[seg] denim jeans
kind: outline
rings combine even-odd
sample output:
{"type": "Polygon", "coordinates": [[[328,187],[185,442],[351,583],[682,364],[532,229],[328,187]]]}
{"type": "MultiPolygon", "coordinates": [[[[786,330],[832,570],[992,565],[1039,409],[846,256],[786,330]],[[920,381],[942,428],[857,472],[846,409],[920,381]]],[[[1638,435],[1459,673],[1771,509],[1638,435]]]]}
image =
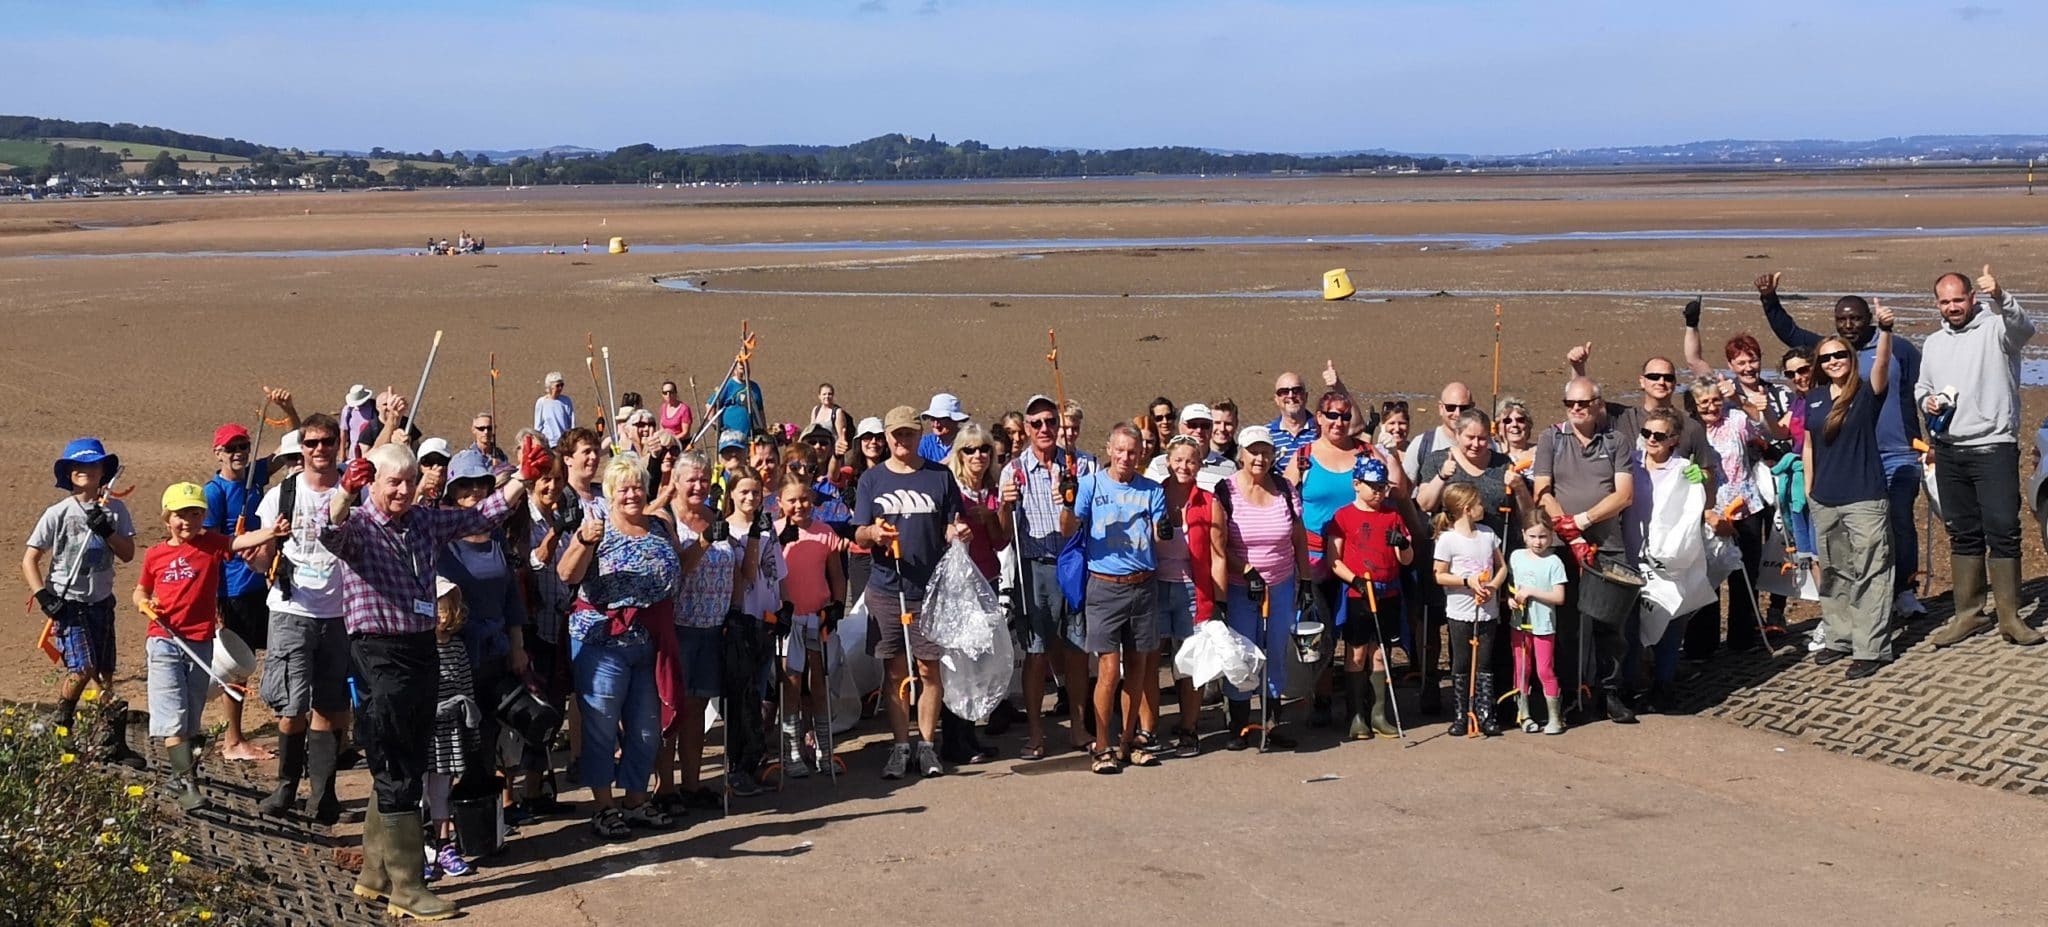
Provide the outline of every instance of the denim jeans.
{"type": "Polygon", "coordinates": [[[1945,527],[1950,537],[1952,556],[1987,556],[1997,559],[2017,559],[2021,557],[2019,445],[2007,443],[1967,448],[1938,444],[1935,449],[1937,481],[1945,527]]]}
{"type": "MultiPolygon", "coordinates": [[[[1291,638],[1295,619],[1295,582],[1291,575],[1283,581],[1268,583],[1266,590],[1266,626],[1262,648],[1266,657],[1267,675],[1267,696],[1278,699],[1284,690],[1288,665],[1293,659],[1291,638]]],[[[1260,642],[1261,609],[1249,597],[1243,584],[1231,584],[1226,605],[1226,622],[1233,631],[1256,643],[1260,642]]],[[[1231,701],[1249,701],[1252,690],[1237,690],[1233,687],[1227,694],[1231,701]]]]}
{"type": "MultiPolygon", "coordinates": [[[[1894,593],[1913,589],[1918,568],[1919,540],[1915,522],[1915,503],[1922,487],[1923,473],[1916,457],[1902,461],[1885,460],[1891,541],[1894,566],[1893,589],[1894,593]]],[[[2017,493],[2015,472],[2014,497],[2017,493]]]]}
{"type": "Polygon", "coordinates": [[[583,784],[594,786],[612,784],[628,792],[647,792],[659,737],[660,707],[654,673],[654,647],[647,635],[639,630],[619,639],[602,636],[602,629],[593,629],[591,638],[570,642],[583,727],[579,765],[583,784]]]}

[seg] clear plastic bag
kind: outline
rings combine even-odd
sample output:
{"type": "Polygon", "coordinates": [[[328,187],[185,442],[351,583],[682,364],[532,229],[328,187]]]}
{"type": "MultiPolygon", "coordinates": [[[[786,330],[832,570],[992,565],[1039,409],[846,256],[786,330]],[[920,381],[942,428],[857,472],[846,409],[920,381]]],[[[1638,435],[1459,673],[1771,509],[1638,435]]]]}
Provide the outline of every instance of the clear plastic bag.
{"type": "Polygon", "coordinates": [[[1222,620],[1212,619],[1199,625],[1191,638],[1180,647],[1175,657],[1175,667],[1180,673],[1190,677],[1194,685],[1201,686],[1221,676],[1241,691],[1255,687],[1264,668],[1265,655],[1253,642],[1229,628],[1222,620]]]}
{"type": "Polygon", "coordinates": [[[922,614],[918,619],[920,631],[926,639],[946,650],[977,658],[990,652],[1004,621],[996,594],[971,560],[965,542],[952,542],[937,566],[929,587],[922,614]]]}
{"type": "Polygon", "coordinates": [[[992,634],[988,652],[975,656],[949,649],[940,659],[943,702],[953,713],[976,723],[984,721],[1007,695],[1013,673],[1014,651],[1008,634],[992,634]]]}

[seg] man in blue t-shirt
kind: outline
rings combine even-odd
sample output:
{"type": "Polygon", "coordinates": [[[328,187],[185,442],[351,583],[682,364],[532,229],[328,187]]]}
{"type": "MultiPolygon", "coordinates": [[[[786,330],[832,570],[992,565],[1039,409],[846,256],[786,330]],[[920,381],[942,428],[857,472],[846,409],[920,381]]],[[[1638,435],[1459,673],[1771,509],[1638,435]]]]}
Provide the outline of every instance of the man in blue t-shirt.
{"type": "MultiPolygon", "coordinates": [[[[252,461],[255,450],[248,430],[237,423],[221,425],[213,435],[213,452],[218,463],[217,473],[202,487],[208,508],[205,524],[206,529],[229,537],[261,526],[256,511],[272,474],[269,460],[252,461]]],[[[219,644],[236,658],[236,672],[230,673],[230,682],[243,685],[254,668],[254,651],[266,649],[269,613],[266,603],[269,588],[264,575],[239,556],[226,560],[217,603],[220,621],[219,644]]],[[[222,693],[222,706],[226,724],[221,753],[227,760],[270,760],[274,753],[248,741],[243,734],[242,703],[222,693]]],[[[285,413],[287,429],[297,429],[301,421],[288,390],[269,390],[269,399],[285,413]]],[[[255,562],[269,563],[269,548],[265,546],[251,555],[255,562]]]]}
{"type": "Polygon", "coordinates": [[[742,361],[735,368],[732,376],[723,383],[710,399],[710,414],[720,422],[719,429],[723,431],[737,431],[744,435],[752,435],[757,427],[765,426],[765,422],[757,420],[764,408],[762,392],[759,385],[750,380],[748,364],[742,361]]]}
{"type": "Polygon", "coordinates": [[[1124,762],[1144,766],[1156,765],[1159,759],[1147,749],[1135,748],[1138,718],[1148,698],[1155,707],[1159,689],[1155,682],[1160,649],[1154,588],[1155,542],[1171,539],[1178,527],[1170,521],[1163,487],[1140,474],[1142,439],[1130,424],[1118,422],[1107,439],[1107,468],[1081,477],[1070,516],[1072,527],[1084,533],[1088,577],[1084,606],[1087,651],[1096,656],[1099,674],[1094,696],[1097,725],[1092,768],[1096,773],[1117,773],[1124,762]],[[1129,665],[1122,683],[1130,706],[1124,713],[1118,747],[1112,750],[1109,729],[1120,679],[1120,659],[1129,665]]]}
{"type": "Polygon", "coordinates": [[[943,775],[936,738],[942,701],[939,662],[944,650],[924,637],[915,620],[922,613],[927,587],[950,541],[968,539],[961,496],[950,470],[919,457],[916,446],[923,429],[916,409],[901,405],[889,411],[883,422],[890,458],[864,472],[858,483],[853,518],[855,543],[872,551],[872,567],[864,599],[870,618],[874,654],[885,663],[884,702],[895,740],[884,767],[883,778],[901,779],[912,754],[908,709],[903,699],[909,667],[905,649],[914,657],[920,686],[917,723],[921,740],[915,744],[919,771],[924,777],[943,775]]]}

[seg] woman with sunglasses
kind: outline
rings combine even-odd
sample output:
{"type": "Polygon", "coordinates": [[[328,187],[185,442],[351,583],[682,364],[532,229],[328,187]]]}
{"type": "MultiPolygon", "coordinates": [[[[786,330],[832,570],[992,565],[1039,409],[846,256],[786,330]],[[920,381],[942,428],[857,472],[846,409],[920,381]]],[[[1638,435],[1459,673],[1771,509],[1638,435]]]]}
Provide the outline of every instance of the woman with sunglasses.
{"type": "MultiPolygon", "coordinates": [[[[1240,431],[1240,471],[1219,483],[1216,494],[1225,518],[1227,596],[1226,619],[1230,629],[1262,646],[1267,658],[1266,687],[1261,696],[1268,708],[1268,727],[1261,734],[1265,747],[1291,750],[1296,742],[1277,732],[1283,712],[1279,697],[1285,689],[1288,663],[1293,659],[1291,637],[1298,596],[1308,593],[1308,544],[1289,484],[1275,472],[1276,454],[1273,438],[1265,427],[1255,426],[1240,431]]],[[[1229,736],[1225,749],[1242,750],[1249,747],[1250,691],[1232,688],[1228,693],[1229,736]]]]}
{"type": "MultiPolygon", "coordinates": [[[[1209,451],[1196,436],[1181,433],[1168,441],[1166,479],[1162,482],[1169,518],[1176,518],[1184,530],[1154,546],[1158,565],[1155,579],[1161,637],[1174,649],[1192,637],[1197,624],[1212,619],[1227,583],[1225,559],[1215,547],[1216,532],[1226,521],[1222,510],[1212,494],[1201,489],[1196,478],[1209,451]]],[[[1174,675],[1180,713],[1172,747],[1175,755],[1184,758],[1199,755],[1198,729],[1202,700],[1200,692],[1177,668],[1174,675]]],[[[1141,716],[1140,740],[1156,742],[1158,707],[1149,700],[1141,716]]]]}
{"type": "Polygon", "coordinates": [[[1526,472],[1526,462],[1532,459],[1537,437],[1537,428],[1534,417],[1527,404],[1516,396],[1502,396],[1496,405],[1495,418],[1497,435],[1495,441],[1496,448],[1507,455],[1526,472]]]}
{"type": "MultiPolygon", "coordinates": [[[[995,462],[995,444],[986,428],[969,421],[961,425],[945,464],[953,475],[963,501],[962,519],[968,527],[967,550],[978,572],[992,587],[999,585],[1000,552],[1008,547],[1011,537],[1009,509],[1002,505],[998,484],[999,468],[995,462]]],[[[997,756],[997,751],[979,741],[972,722],[955,714],[949,709],[942,709],[940,748],[943,760],[960,766],[986,763],[997,756]]]]}
{"type": "MultiPolygon", "coordinates": [[[[1483,524],[1504,547],[1502,556],[1522,543],[1514,514],[1534,511],[1527,484],[1514,469],[1514,458],[1495,447],[1492,423],[1485,411],[1475,407],[1460,411],[1452,421],[1450,442],[1422,458],[1420,473],[1425,479],[1414,488],[1415,507],[1426,516],[1457,514],[1442,510],[1443,491],[1453,484],[1469,484],[1477,490],[1485,510],[1483,524]]],[[[1483,669],[1490,667],[1494,678],[1512,678],[1511,650],[1501,635],[1493,635],[1491,651],[1478,655],[1483,669]]],[[[1443,610],[1432,610],[1430,632],[1421,635],[1427,650],[1420,657],[1434,668],[1437,636],[1433,626],[1443,610]]]]}
{"type": "Polygon", "coordinates": [[[1165,444],[1175,432],[1179,409],[1168,397],[1160,396],[1147,405],[1147,414],[1137,421],[1138,428],[1145,438],[1142,448],[1144,456],[1140,459],[1148,461],[1161,452],[1165,444]]]}
{"type": "MultiPolygon", "coordinates": [[[[1770,514],[1753,477],[1765,439],[1783,437],[1783,427],[1770,416],[1764,395],[1742,391],[1734,381],[1704,375],[1695,381],[1691,391],[1699,420],[1718,461],[1713,504],[1705,514],[1709,525],[1717,534],[1733,538],[1739,548],[1744,570],[1729,577],[1726,622],[1726,645],[1734,652],[1744,652],[1764,642],[1757,639],[1764,620],[1758,612],[1758,598],[1753,579],[1760,568],[1764,527],[1770,514]]],[[[1685,631],[1688,654],[1710,655],[1721,641],[1720,615],[1704,614],[1685,631]]]]}
{"type": "MultiPolygon", "coordinates": [[[[848,498],[864,473],[889,457],[882,419],[871,416],[861,419],[856,428],[853,446],[844,456],[839,475],[842,495],[848,498]]],[[[871,551],[849,539],[848,558],[846,566],[847,588],[853,590],[865,590],[872,566],[871,551]]],[[[874,644],[872,639],[867,642],[868,653],[872,655],[874,644]]]]}
{"type": "Polygon", "coordinates": [[[1859,373],[1855,349],[1840,335],[1824,337],[1814,349],[1820,375],[1805,401],[1809,440],[1804,447],[1805,480],[1821,566],[1822,615],[1828,629],[1827,641],[1813,660],[1823,666],[1846,657],[1853,658],[1845,677],[1858,680],[1874,674],[1892,659],[1893,556],[1886,482],[1877,440],[1877,416],[1889,396],[1894,314],[1879,303],[1873,313],[1879,329],[1868,383],[1859,373]]]}
{"type": "MultiPolygon", "coordinates": [[[[1781,421],[1791,450],[1771,466],[1778,500],[1776,515],[1788,548],[1789,558],[1799,569],[1811,572],[1817,588],[1819,575],[1810,508],[1805,493],[1805,470],[1803,451],[1807,439],[1805,398],[1812,388],[1816,367],[1809,349],[1800,347],[1787,350],[1781,360],[1781,371],[1789,385],[1792,398],[1781,421]]],[[[1809,651],[1819,651],[1827,637],[1823,621],[1814,628],[1808,646],[1809,651]]],[[[1772,617],[1781,619],[1784,596],[1772,594],[1772,617]]]]}
{"type": "Polygon", "coordinates": [[[1674,706],[1676,673],[1690,615],[1716,618],[1709,611],[1713,594],[1706,577],[1702,517],[1713,517],[1704,492],[1692,490],[1690,460],[1676,454],[1682,427],[1681,416],[1675,410],[1661,409],[1646,413],[1638,430],[1640,445],[1631,462],[1634,492],[1622,524],[1630,560],[1643,566],[1646,580],[1637,630],[1627,643],[1624,677],[1629,687],[1641,692],[1642,648],[1653,652],[1652,682],[1647,692],[1650,707],[1668,713],[1674,706]]]}
{"type": "Polygon", "coordinates": [[[673,380],[662,382],[660,389],[661,399],[657,422],[661,430],[685,442],[689,439],[693,417],[693,412],[690,404],[681,402],[678,393],[677,385],[673,380]]]}

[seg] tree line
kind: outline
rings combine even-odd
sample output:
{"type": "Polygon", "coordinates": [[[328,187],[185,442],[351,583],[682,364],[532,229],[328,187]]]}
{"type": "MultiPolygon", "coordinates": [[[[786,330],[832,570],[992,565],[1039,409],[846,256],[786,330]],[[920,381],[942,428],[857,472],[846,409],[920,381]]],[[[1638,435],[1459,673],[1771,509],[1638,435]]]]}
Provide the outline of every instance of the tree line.
{"type": "Polygon", "coordinates": [[[0,115],[0,138],[23,139],[58,138],[89,139],[197,150],[244,158],[252,158],[264,152],[275,152],[276,148],[231,138],[222,138],[178,132],[158,127],[126,123],[82,122],[26,116],[0,115]]]}

